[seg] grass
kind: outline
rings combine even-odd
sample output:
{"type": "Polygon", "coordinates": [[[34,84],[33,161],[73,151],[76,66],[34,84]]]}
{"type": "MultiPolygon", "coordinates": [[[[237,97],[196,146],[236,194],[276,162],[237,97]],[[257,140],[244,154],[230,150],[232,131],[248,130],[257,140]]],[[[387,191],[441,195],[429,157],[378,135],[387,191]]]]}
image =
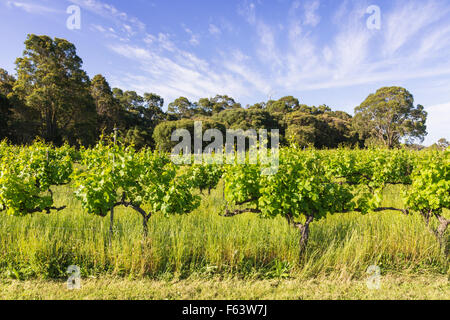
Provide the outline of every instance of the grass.
{"type": "MultiPolygon", "coordinates": [[[[299,234],[282,219],[261,219],[251,213],[232,218],[220,217],[223,204],[221,186],[209,196],[204,196],[201,207],[190,215],[166,217],[157,214],[149,220],[149,241],[143,241],[141,216],[125,208],[115,209],[115,232],[111,246],[108,241],[109,218],[96,217],[83,213],[79,203],[73,196],[70,187],[64,186],[55,190],[57,205],[69,204],[67,210],[49,215],[41,214],[25,217],[0,216],[0,298],[115,298],[168,298],[296,298],[448,298],[448,258],[443,255],[435,238],[425,227],[419,215],[404,216],[396,212],[373,213],[365,215],[357,213],[337,214],[313,223],[305,261],[301,266],[297,265],[299,234]],[[81,267],[84,286],[80,292],[61,292],[61,281],[67,278],[66,271],[69,264],[81,267]],[[371,265],[378,265],[387,281],[385,289],[370,293],[365,288],[366,270],[371,265]]],[[[399,186],[393,186],[386,190],[384,205],[402,207],[399,186]]]]}
{"type": "Polygon", "coordinates": [[[163,281],[156,281],[147,279],[131,280],[119,278],[83,279],[81,290],[68,290],[65,283],[61,281],[53,281],[34,280],[30,281],[0,280],[0,299],[31,300],[117,300],[262,300],[336,300],[345,299],[356,300],[369,299],[424,300],[428,299],[437,300],[449,300],[450,287],[447,278],[443,276],[383,276],[380,289],[368,289],[364,280],[331,280],[324,278],[301,280],[296,279],[284,280],[254,280],[250,281],[233,278],[208,279],[190,278],[185,280],[163,281]]]}

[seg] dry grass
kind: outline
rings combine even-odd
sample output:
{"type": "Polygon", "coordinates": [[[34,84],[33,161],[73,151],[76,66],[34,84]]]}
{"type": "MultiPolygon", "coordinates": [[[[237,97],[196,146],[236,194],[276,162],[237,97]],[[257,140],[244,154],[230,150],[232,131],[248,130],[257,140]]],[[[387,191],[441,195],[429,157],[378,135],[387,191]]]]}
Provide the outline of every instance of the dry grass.
{"type": "Polygon", "coordinates": [[[431,299],[450,300],[450,288],[448,280],[445,276],[386,276],[381,278],[381,288],[377,290],[367,288],[365,280],[332,280],[328,279],[290,280],[264,280],[248,281],[232,278],[203,280],[196,278],[168,281],[154,281],[146,279],[134,280],[112,278],[84,279],[80,290],[68,290],[65,283],[61,281],[46,281],[38,280],[28,281],[6,280],[0,281],[0,299],[14,299],[57,300],[61,299],[92,300],[109,300],[113,299],[130,300],[228,300],[267,300],[324,300],[355,299],[359,300],[390,299],[408,300],[425,299],[431,299]]]}

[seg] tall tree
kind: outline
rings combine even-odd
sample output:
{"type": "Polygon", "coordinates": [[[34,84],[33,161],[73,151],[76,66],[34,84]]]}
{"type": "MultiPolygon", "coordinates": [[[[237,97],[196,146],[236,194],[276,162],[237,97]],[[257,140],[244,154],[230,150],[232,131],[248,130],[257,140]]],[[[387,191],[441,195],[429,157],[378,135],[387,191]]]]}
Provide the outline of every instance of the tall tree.
{"type": "Polygon", "coordinates": [[[427,113],[422,105],[414,106],[414,99],[412,94],[402,87],[382,87],[374,94],[369,95],[361,105],[355,108],[354,126],[361,136],[365,137],[391,148],[399,144],[401,139],[405,139],[409,142],[419,139],[422,142],[426,133],[426,125],[427,113]]]}
{"type": "Polygon", "coordinates": [[[4,139],[10,135],[9,130],[9,120],[11,116],[11,113],[9,104],[8,99],[4,95],[0,93],[0,140],[4,139]]]}
{"type": "Polygon", "coordinates": [[[194,104],[189,101],[186,97],[180,97],[168,105],[168,114],[176,119],[189,118],[191,118],[195,113],[195,109],[194,104]]]}
{"type": "Polygon", "coordinates": [[[71,143],[93,144],[95,136],[96,114],[93,100],[90,94],[90,82],[86,72],[82,70],[82,60],[77,56],[75,46],[66,40],[57,38],[53,39],[47,36],[39,36],[30,34],[25,42],[26,48],[23,53],[23,57],[16,60],[18,78],[13,88],[13,93],[26,104],[26,106],[38,112],[40,125],[40,135],[49,141],[59,144],[65,140],[71,143]]]}
{"type": "Polygon", "coordinates": [[[14,84],[16,80],[16,79],[5,70],[1,68],[0,69],[0,94],[4,95],[6,98],[13,90],[14,84]]]}
{"type": "Polygon", "coordinates": [[[33,110],[25,106],[25,102],[19,97],[15,95],[13,90],[16,80],[14,76],[8,74],[6,70],[0,68],[0,96],[3,96],[1,104],[2,106],[0,125],[2,127],[0,135],[9,139],[15,143],[29,143],[39,134],[37,130],[39,114],[33,110]]]}
{"type": "Polygon", "coordinates": [[[4,138],[11,138],[11,123],[12,112],[10,103],[7,97],[12,91],[15,82],[15,78],[13,76],[9,75],[7,71],[1,68],[0,69],[0,141],[4,138]]]}
{"type": "Polygon", "coordinates": [[[214,106],[214,102],[209,98],[201,98],[197,103],[198,109],[198,113],[199,113],[206,116],[211,116],[213,113],[214,106]]]}
{"type": "Polygon", "coordinates": [[[226,95],[217,95],[212,98],[203,98],[199,100],[197,104],[198,110],[197,114],[211,116],[219,113],[225,110],[236,109],[240,109],[242,108],[241,104],[236,102],[233,98],[226,95]]]}
{"type": "Polygon", "coordinates": [[[119,101],[121,113],[124,120],[124,128],[120,127],[124,132],[126,142],[135,144],[136,147],[140,148],[144,146],[154,146],[153,131],[157,124],[161,121],[166,119],[166,116],[162,109],[164,103],[164,99],[153,93],[145,93],[143,97],[139,95],[134,91],[126,91],[124,92],[120,89],[114,87],[113,92],[114,98],[119,101]]]}
{"type": "Polygon", "coordinates": [[[145,110],[144,115],[145,118],[152,121],[160,121],[165,119],[165,114],[162,109],[164,105],[164,99],[160,96],[154,93],[144,93],[145,110]]]}
{"type": "Polygon", "coordinates": [[[353,145],[358,142],[357,135],[352,129],[352,119],[350,115],[344,112],[336,111],[338,112],[329,111],[318,114],[319,110],[325,110],[325,107],[309,107],[305,106],[295,111],[291,112],[284,116],[284,121],[286,128],[286,140],[291,143],[295,143],[301,146],[313,146],[316,148],[335,148],[342,144],[353,145]]]}
{"type": "Polygon", "coordinates": [[[91,94],[94,100],[96,107],[98,118],[97,117],[98,124],[97,129],[98,133],[102,133],[108,134],[112,132],[114,128],[120,126],[122,121],[121,117],[120,109],[120,105],[118,100],[114,98],[113,93],[106,79],[101,75],[95,75],[91,82],[91,94]]]}
{"type": "Polygon", "coordinates": [[[267,104],[266,108],[268,112],[275,113],[281,113],[285,114],[299,107],[299,101],[298,99],[293,97],[294,96],[286,96],[276,101],[270,100],[267,104]]]}
{"type": "Polygon", "coordinates": [[[212,113],[215,114],[220,112],[224,110],[235,109],[240,109],[242,108],[241,104],[236,102],[233,98],[226,95],[216,95],[212,100],[213,105],[212,110],[213,108],[212,113]]]}

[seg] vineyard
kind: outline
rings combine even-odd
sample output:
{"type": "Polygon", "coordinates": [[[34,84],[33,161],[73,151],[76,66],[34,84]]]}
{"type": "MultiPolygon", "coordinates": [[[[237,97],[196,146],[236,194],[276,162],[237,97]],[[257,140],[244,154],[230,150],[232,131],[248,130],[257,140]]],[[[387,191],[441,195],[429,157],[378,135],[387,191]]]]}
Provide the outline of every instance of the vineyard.
{"type": "Polygon", "coordinates": [[[421,151],[376,149],[362,150],[317,150],[292,147],[280,149],[279,166],[274,174],[268,175],[264,164],[232,164],[220,165],[211,163],[179,166],[172,163],[169,155],[148,149],[136,150],[130,146],[103,140],[93,148],[77,150],[68,146],[57,148],[39,141],[29,146],[13,146],[4,141],[0,145],[0,276],[18,279],[39,278],[65,278],[68,265],[79,265],[84,277],[107,274],[119,276],[160,278],[198,274],[207,277],[215,275],[236,275],[240,277],[283,278],[294,276],[311,277],[327,275],[361,278],[369,265],[378,265],[385,272],[448,274],[449,238],[448,234],[450,195],[450,151],[421,151]]]}

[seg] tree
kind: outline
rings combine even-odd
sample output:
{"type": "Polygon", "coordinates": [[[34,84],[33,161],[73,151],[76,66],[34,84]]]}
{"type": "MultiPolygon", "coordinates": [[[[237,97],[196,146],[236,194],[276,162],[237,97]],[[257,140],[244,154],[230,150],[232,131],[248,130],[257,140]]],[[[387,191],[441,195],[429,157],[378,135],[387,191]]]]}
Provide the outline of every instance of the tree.
{"type": "Polygon", "coordinates": [[[5,70],[1,68],[0,69],[0,94],[1,94],[7,97],[13,90],[13,89],[16,79],[5,70]]]}
{"type": "Polygon", "coordinates": [[[180,97],[168,105],[168,114],[176,119],[191,118],[195,113],[195,108],[193,104],[185,97],[180,97]]]}
{"type": "Polygon", "coordinates": [[[266,108],[268,112],[275,113],[282,113],[284,114],[289,112],[299,107],[299,101],[298,99],[293,97],[294,96],[287,96],[275,101],[270,100],[267,104],[266,108]]]}
{"type": "MultiPolygon", "coordinates": [[[[197,120],[202,122],[202,127],[203,131],[210,129],[217,129],[223,133],[221,134],[225,134],[225,126],[221,123],[209,118],[198,118],[194,119],[184,119],[176,121],[165,121],[158,124],[155,129],[153,134],[153,138],[155,142],[157,148],[162,151],[169,152],[180,142],[171,140],[173,132],[178,129],[186,129],[190,133],[191,141],[191,150],[194,150],[195,122],[197,120]]],[[[205,147],[211,143],[204,141],[202,147],[205,147]]],[[[202,137],[198,137],[203,140],[203,132],[202,137]]]]}
{"type": "Polygon", "coordinates": [[[141,148],[145,146],[149,146],[154,147],[155,145],[152,137],[154,129],[160,121],[166,120],[166,115],[162,110],[164,103],[164,99],[153,93],[144,93],[143,97],[139,95],[134,91],[127,91],[123,92],[120,88],[113,88],[113,97],[119,102],[119,113],[122,120],[118,126],[123,132],[126,138],[126,142],[134,144],[137,148],[141,148]]]}
{"type": "Polygon", "coordinates": [[[113,97],[113,93],[106,79],[101,75],[95,75],[91,82],[91,94],[94,100],[96,106],[97,114],[97,131],[99,134],[103,132],[106,134],[112,133],[113,129],[119,126],[122,120],[120,116],[120,108],[119,101],[113,97]]]}
{"type": "Polygon", "coordinates": [[[39,113],[32,109],[27,107],[22,98],[17,96],[13,91],[16,81],[15,77],[9,75],[7,71],[3,69],[0,69],[0,96],[3,95],[2,102],[0,102],[2,106],[1,117],[2,127],[3,137],[6,137],[14,143],[31,143],[39,134],[38,129],[39,125],[39,113]]]}
{"type": "Polygon", "coordinates": [[[439,148],[443,150],[447,149],[450,145],[450,142],[445,139],[446,138],[442,138],[438,140],[437,144],[439,148]]]}
{"type": "Polygon", "coordinates": [[[252,129],[258,130],[259,129],[279,129],[279,124],[277,120],[273,115],[268,112],[264,110],[256,109],[228,109],[230,110],[225,110],[213,116],[213,119],[224,124],[228,129],[241,129],[245,130],[252,129]]]}
{"type": "Polygon", "coordinates": [[[352,117],[348,114],[344,112],[334,112],[328,107],[318,107],[320,108],[306,106],[302,106],[295,111],[289,113],[284,116],[284,121],[286,128],[286,140],[291,143],[304,147],[312,145],[317,148],[335,148],[342,144],[354,144],[358,142],[357,136],[352,129],[352,117]]]}
{"type": "Polygon", "coordinates": [[[364,139],[371,138],[387,147],[391,148],[399,144],[401,139],[406,139],[410,142],[417,138],[422,142],[426,133],[426,125],[427,113],[422,105],[414,106],[414,99],[412,94],[405,89],[400,87],[383,87],[374,94],[369,95],[361,105],[355,108],[354,127],[364,139]]]}
{"type": "Polygon", "coordinates": [[[9,121],[11,114],[10,107],[9,103],[7,99],[4,95],[0,94],[0,140],[4,139],[4,138],[9,136],[9,121]]]}
{"type": "Polygon", "coordinates": [[[252,110],[261,110],[266,108],[266,103],[264,102],[259,102],[261,103],[257,103],[252,105],[251,106],[247,105],[247,109],[252,110]]]}
{"type": "Polygon", "coordinates": [[[96,112],[94,103],[90,94],[89,76],[82,69],[82,60],[77,56],[75,46],[66,40],[57,38],[53,39],[47,36],[39,36],[30,34],[25,42],[26,48],[23,53],[23,57],[16,59],[18,77],[13,88],[13,94],[23,101],[27,107],[35,110],[39,114],[40,134],[48,141],[60,144],[65,140],[73,144],[79,141],[83,144],[91,144],[95,137],[96,112]]]}
{"type": "Polygon", "coordinates": [[[160,121],[165,119],[165,115],[162,109],[164,105],[164,99],[160,96],[154,93],[144,93],[144,100],[146,104],[146,114],[148,119],[155,121],[160,121]]]}
{"type": "Polygon", "coordinates": [[[213,98],[203,98],[198,101],[197,105],[198,111],[197,113],[200,115],[212,116],[221,112],[225,110],[236,109],[240,109],[242,108],[241,104],[237,103],[234,99],[226,95],[217,95],[213,98]]]}
{"type": "Polygon", "coordinates": [[[12,110],[10,102],[7,97],[12,91],[15,82],[15,78],[9,74],[6,70],[0,68],[0,140],[7,137],[10,138],[11,136],[11,124],[12,110]]]}
{"type": "Polygon", "coordinates": [[[212,100],[213,105],[212,112],[214,114],[218,113],[224,110],[233,109],[240,109],[242,108],[241,104],[236,102],[233,98],[226,95],[216,95],[212,100]]]}

